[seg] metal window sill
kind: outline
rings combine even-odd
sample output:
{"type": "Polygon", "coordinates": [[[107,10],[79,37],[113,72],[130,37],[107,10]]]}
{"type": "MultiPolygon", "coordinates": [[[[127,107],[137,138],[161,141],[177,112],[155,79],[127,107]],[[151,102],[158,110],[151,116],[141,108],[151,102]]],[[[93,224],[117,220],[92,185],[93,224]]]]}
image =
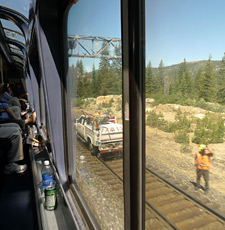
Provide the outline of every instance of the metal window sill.
{"type": "Polygon", "coordinates": [[[55,173],[55,181],[56,179],[57,189],[57,206],[55,210],[49,211],[45,209],[44,202],[44,193],[40,189],[40,184],[42,180],[41,176],[41,172],[43,165],[44,160],[48,159],[48,155],[45,149],[42,151],[35,151],[35,149],[31,147],[29,152],[30,156],[32,169],[33,179],[35,194],[37,212],[39,225],[39,229],[48,230],[65,230],[78,229],[77,226],[78,226],[74,218],[68,202],[61,185],[55,173]]]}

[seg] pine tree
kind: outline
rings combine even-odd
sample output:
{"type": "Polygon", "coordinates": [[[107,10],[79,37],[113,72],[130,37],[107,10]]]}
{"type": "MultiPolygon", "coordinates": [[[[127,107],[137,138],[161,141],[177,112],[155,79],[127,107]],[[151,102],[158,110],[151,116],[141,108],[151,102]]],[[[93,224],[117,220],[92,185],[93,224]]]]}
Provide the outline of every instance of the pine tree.
{"type": "Polygon", "coordinates": [[[79,76],[78,81],[78,96],[81,98],[87,98],[91,96],[90,93],[91,92],[90,89],[91,88],[90,85],[90,79],[85,75],[81,75],[83,76],[79,76]]]}
{"type": "Polygon", "coordinates": [[[221,65],[218,76],[218,87],[217,96],[217,100],[219,103],[223,103],[224,105],[225,101],[225,52],[221,62],[221,65]]]}
{"type": "Polygon", "coordinates": [[[192,93],[192,83],[191,76],[188,69],[185,58],[184,61],[184,62],[180,64],[178,72],[177,85],[178,92],[183,96],[191,95],[192,93]]]}
{"type": "Polygon", "coordinates": [[[177,77],[178,79],[177,75],[177,71],[176,68],[173,72],[173,76],[170,80],[169,89],[169,95],[176,95],[177,93],[177,84],[178,86],[177,81],[178,83],[177,77]]]}
{"type": "Polygon", "coordinates": [[[146,94],[148,98],[150,95],[155,94],[159,92],[159,88],[160,88],[159,84],[157,84],[156,78],[154,74],[151,66],[151,63],[150,60],[146,68],[146,80],[145,78],[146,86],[146,94]]]}
{"type": "Polygon", "coordinates": [[[202,92],[203,95],[202,96],[206,102],[213,102],[215,99],[215,95],[216,91],[215,86],[215,75],[213,71],[213,64],[211,60],[211,56],[209,56],[209,58],[206,64],[205,69],[204,78],[204,82],[202,82],[202,85],[200,85],[202,92]]]}
{"type": "MultiPolygon", "coordinates": [[[[115,67],[115,61],[111,66],[109,60],[107,57],[103,57],[109,55],[109,50],[110,49],[106,48],[100,53],[103,55],[104,55],[101,59],[99,64],[99,68],[97,78],[99,83],[100,81],[98,93],[100,95],[106,96],[104,95],[121,94],[122,92],[122,75],[118,67],[119,66],[115,67]]],[[[106,42],[105,44],[104,42],[102,48],[105,47],[106,42]]],[[[118,48],[117,51],[120,52],[122,51],[118,48]]],[[[118,62],[121,62],[121,60],[118,60],[118,62]]]]}
{"type": "Polygon", "coordinates": [[[163,85],[164,85],[163,89],[164,91],[162,92],[166,95],[169,94],[170,84],[169,80],[169,76],[167,75],[165,75],[163,85]]]}
{"type": "Polygon", "coordinates": [[[77,81],[77,96],[81,98],[85,98],[90,97],[91,88],[90,85],[90,80],[84,72],[84,68],[82,60],[78,60],[75,67],[76,71],[77,81]]]}
{"type": "Polygon", "coordinates": [[[83,75],[84,73],[84,68],[83,61],[82,60],[78,60],[76,64],[76,69],[77,75],[78,77],[83,75]]]}
{"type": "Polygon", "coordinates": [[[94,65],[93,64],[92,71],[92,80],[91,89],[92,95],[93,97],[97,97],[99,94],[99,83],[100,85],[98,74],[97,76],[97,72],[94,65]]]}
{"type": "Polygon", "coordinates": [[[118,95],[122,94],[122,51],[121,45],[115,47],[115,54],[117,57],[121,57],[121,58],[113,59],[111,65],[111,67],[115,74],[113,74],[114,78],[113,86],[112,90],[112,94],[118,95]]]}
{"type": "Polygon", "coordinates": [[[99,95],[104,96],[108,95],[112,95],[113,87],[113,86],[115,82],[115,75],[116,73],[111,69],[106,70],[104,67],[103,69],[99,69],[99,74],[98,76],[101,82],[101,84],[99,86],[99,95]]]}
{"type": "Polygon", "coordinates": [[[106,42],[103,42],[102,46],[101,50],[102,49],[101,53],[102,57],[100,59],[99,65],[99,69],[101,69],[108,70],[110,67],[110,63],[109,59],[105,56],[109,56],[110,53],[109,49],[110,48],[106,46],[106,42]]]}
{"type": "Polygon", "coordinates": [[[202,120],[198,118],[196,128],[194,132],[194,135],[191,142],[199,144],[202,143],[208,144],[211,143],[223,143],[224,139],[224,133],[225,129],[224,125],[224,121],[221,116],[217,117],[209,113],[207,113],[205,117],[202,120]]]}
{"type": "Polygon", "coordinates": [[[115,72],[122,76],[122,51],[121,45],[117,46],[115,46],[115,53],[114,55],[118,57],[121,57],[121,58],[117,58],[112,60],[112,62],[111,66],[115,72]]]}
{"type": "Polygon", "coordinates": [[[202,69],[200,68],[196,74],[194,84],[194,94],[197,99],[204,98],[204,94],[202,90],[203,88],[200,86],[204,85],[204,75],[202,69]]]}
{"type": "Polygon", "coordinates": [[[77,78],[76,69],[74,65],[73,64],[70,68],[69,66],[69,83],[70,97],[73,98],[77,96],[77,78]]]}
{"type": "Polygon", "coordinates": [[[159,92],[162,93],[164,92],[164,81],[165,73],[163,61],[161,59],[158,69],[157,75],[157,79],[160,89],[159,87],[159,92]]]}

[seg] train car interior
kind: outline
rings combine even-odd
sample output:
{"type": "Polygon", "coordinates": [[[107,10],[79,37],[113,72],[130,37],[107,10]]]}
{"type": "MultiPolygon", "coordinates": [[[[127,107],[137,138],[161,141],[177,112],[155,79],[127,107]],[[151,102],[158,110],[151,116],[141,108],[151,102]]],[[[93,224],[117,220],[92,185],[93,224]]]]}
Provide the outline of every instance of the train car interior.
{"type": "MultiPolygon", "coordinates": [[[[120,228],[132,229],[132,221],[137,226],[142,227],[144,217],[143,194],[144,183],[142,165],[144,161],[142,140],[130,143],[133,133],[129,122],[143,121],[144,112],[141,118],[137,113],[141,113],[143,105],[140,100],[143,96],[143,82],[137,79],[138,74],[143,75],[142,69],[137,65],[131,67],[131,63],[140,58],[142,65],[144,60],[143,54],[140,50],[143,44],[138,37],[133,36],[129,38],[127,34],[128,30],[137,29],[142,33],[143,28],[138,25],[143,19],[141,15],[142,2],[138,3],[138,7],[130,6],[132,17],[128,14],[126,9],[130,3],[126,1],[122,4],[116,3],[118,20],[119,37],[114,40],[103,36],[83,36],[74,37],[74,31],[70,28],[73,22],[67,23],[72,8],[76,8],[80,1],[58,0],[54,1],[50,0],[46,1],[39,0],[23,1],[19,3],[15,1],[3,1],[0,5],[0,65],[1,105],[9,104],[9,100],[4,101],[5,92],[3,89],[6,85],[11,98],[19,101],[21,119],[8,118],[8,125],[20,130],[19,136],[22,147],[23,158],[15,163],[17,168],[10,169],[6,168],[14,143],[11,136],[0,136],[0,147],[1,170],[0,179],[0,229],[106,229],[111,228],[116,222],[120,228]],[[72,100],[78,101],[78,96],[81,92],[77,87],[79,79],[74,82],[74,88],[70,87],[71,76],[74,66],[70,63],[73,58],[79,58],[79,54],[74,54],[75,47],[80,45],[84,51],[88,49],[84,47],[84,43],[89,47],[90,42],[95,43],[95,49],[92,53],[96,59],[101,58],[103,62],[119,61],[118,68],[122,69],[121,45],[121,33],[128,42],[124,48],[126,55],[123,54],[125,75],[123,83],[120,79],[119,88],[122,93],[122,85],[126,85],[124,89],[127,93],[126,97],[120,99],[120,108],[124,102],[127,114],[123,126],[117,125],[115,115],[109,122],[100,135],[102,144],[94,147],[96,151],[100,151],[97,157],[101,159],[100,148],[106,150],[102,152],[121,153],[123,142],[121,135],[122,130],[130,128],[130,134],[123,134],[127,141],[123,149],[131,149],[125,158],[124,169],[125,184],[120,180],[120,205],[108,216],[113,221],[107,221],[107,213],[101,207],[101,202],[105,200],[104,193],[109,191],[100,190],[99,185],[93,188],[89,195],[93,200],[86,200],[86,196],[81,195],[90,181],[85,179],[84,174],[90,174],[85,169],[81,169],[82,159],[86,158],[87,150],[78,150],[85,147],[73,143],[75,139],[74,122],[81,112],[74,112],[71,106],[72,100]],[[42,172],[46,160],[50,161],[50,166],[53,171],[54,185],[55,193],[48,197],[55,205],[47,206],[47,190],[43,181],[42,172]],[[129,115],[129,100],[133,100],[133,109],[137,112],[129,115]],[[137,172],[132,181],[132,185],[130,180],[131,166],[137,172]],[[105,55],[101,52],[111,50],[110,45],[114,47],[114,54],[105,55]],[[136,50],[131,52],[129,47],[132,42],[137,43],[136,50]],[[135,150],[135,156],[132,161],[129,155],[135,150]],[[127,27],[121,31],[121,21],[127,27]],[[116,211],[120,213],[118,217],[112,218],[116,211]],[[130,190],[131,185],[135,187],[135,193],[130,190]],[[124,215],[123,205],[126,206],[127,213],[124,215]],[[135,88],[128,89],[129,81],[133,82],[129,84],[135,88]],[[124,13],[122,17],[120,10],[122,6],[124,13]],[[136,75],[130,80],[128,79],[131,74],[136,75]],[[98,201],[93,198],[99,194],[98,201]],[[118,143],[114,139],[119,135],[118,143]],[[126,198],[123,204],[123,192],[126,198]],[[133,212],[131,206],[136,206],[133,212]],[[20,95],[15,94],[20,90],[20,95]],[[107,150],[110,146],[114,149],[107,150]],[[130,204],[130,199],[135,202],[130,204]],[[134,21],[134,17],[139,19],[134,21]]],[[[95,114],[89,118],[96,126],[95,132],[99,132],[98,126],[101,118],[97,119],[95,114]]],[[[141,126],[135,126],[135,137],[144,135],[141,126]]],[[[7,108],[2,107],[1,115],[7,113],[9,106],[11,110],[15,105],[10,104],[7,108]]],[[[0,129],[4,130],[6,119],[1,117],[0,129]]],[[[89,148],[94,146],[93,138],[89,137],[89,148]]],[[[92,183],[96,185],[99,178],[95,178],[92,183]]],[[[79,26],[79,18],[74,18],[79,26]]],[[[104,113],[98,112],[102,118],[104,113]]],[[[95,144],[100,143],[99,137],[95,144]]],[[[85,7],[82,3],[82,7],[85,12],[85,7]]],[[[110,90],[107,94],[111,94],[110,90]]]]}
{"type": "MultiPolygon", "coordinates": [[[[193,164],[192,149],[208,154],[204,161],[196,156],[195,166],[199,169],[209,169],[210,161],[204,162],[215,153],[212,149],[219,145],[213,138],[202,143],[195,136],[198,125],[205,121],[209,122],[217,121],[216,127],[210,134],[224,133],[223,111],[212,115],[212,111],[204,112],[205,120],[190,114],[188,106],[194,101],[198,104],[197,113],[202,112],[200,105],[206,104],[211,108],[214,101],[203,99],[188,87],[189,77],[194,75],[192,83],[202,79],[206,81],[211,72],[211,58],[207,62],[199,61],[201,65],[198,70],[196,62],[169,63],[165,67],[162,62],[156,68],[154,60],[164,53],[157,52],[168,45],[172,39],[165,39],[173,32],[164,33],[162,28],[181,22],[172,18],[186,8],[189,3],[177,1],[171,4],[156,0],[27,0],[0,0],[0,230],[44,230],[101,229],[105,230],[182,229],[225,229],[225,210],[218,206],[218,197],[224,197],[222,190],[212,182],[212,189],[208,190],[208,174],[204,172],[205,188],[199,185],[200,173],[196,182],[188,177],[196,178],[193,164]],[[159,45],[160,38],[165,40],[166,46],[159,45]],[[163,15],[170,13],[171,18],[167,21],[163,15]],[[194,66],[192,72],[188,72],[187,66],[194,66]],[[151,67],[150,57],[154,61],[151,67]],[[176,106],[179,100],[183,102],[176,106]]],[[[222,82],[225,65],[214,62],[218,71],[217,83],[222,82]]],[[[183,35],[180,24],[173,39],[183,35]]],[[[210,173],[210,178],[222,179],[222,170],[220,175],[210,173]]],[[[222,165],[223,157],[212,164],[222,165]]],[[[184,40],[180,39],[175,46],[179,46],[184,40]]],[[[194,22],[186,28],[194,29],[194,22]]],[[[164,56],[176,56],[175,52],[164,56]]],[[[221,153],[223,140],[219,142],[221,153]]],[[[205,132],[213,126],[208,125],[205,132]]],[[[225,89],[217,85],[216,89],[225,89]]]]}

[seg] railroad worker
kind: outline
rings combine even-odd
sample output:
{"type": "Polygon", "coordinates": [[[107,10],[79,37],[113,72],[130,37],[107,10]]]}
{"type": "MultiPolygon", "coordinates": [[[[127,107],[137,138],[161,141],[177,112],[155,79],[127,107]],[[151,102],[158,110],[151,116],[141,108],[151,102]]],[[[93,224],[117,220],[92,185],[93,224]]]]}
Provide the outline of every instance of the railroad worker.
{"type": "Polygon", "coordinates": [[[195,162],[197,178],[197,186],[196,184],[197,189],[200,188],[200,179],[202,174],[205,182],[205,194],[207,194],[209,189],[209,178],[210,160],[210,156],[211,158],[214,154],[214,152],[213,150],[206,147],[206,145],[202,144],[201,144],[199,148],[199,150],[195,155],[195,162]]]}
{"type": "Polygon", "coordinates": [[[4,171],[2,171],[6,174],[17,173],[22,173],[26,171],[27,169],[27,165],[25,164],[20,164],[21,160],[25,159],[24,158],[23,148],[22,141],[21,130],[18,124],[13,123],[10,123],[6,124],[0,124],[0,145],[2,149],[1,143],[2,144],[4,144],[4,141],[10,142],[10,147],[5,157],[6,157],[6,163],[4,167],[4,171]]]}

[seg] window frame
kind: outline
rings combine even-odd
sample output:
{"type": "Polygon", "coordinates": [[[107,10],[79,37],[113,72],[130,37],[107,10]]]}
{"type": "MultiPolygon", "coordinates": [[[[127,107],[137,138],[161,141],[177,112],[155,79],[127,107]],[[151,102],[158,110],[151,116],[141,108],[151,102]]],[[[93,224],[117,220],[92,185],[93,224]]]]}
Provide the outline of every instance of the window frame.
{"type": "Polygon", "coordinates": [[[145,0],[141,0],[137,1],[133,0],[122,0],[122,30],[123,64],[122,68],[123,74],[123,95],[124,141],[124,166],[123,170],[124,176],[124,190],[125,212],[125,229],[145,229],[145,0]]]}
{"type": "MultiPolygon", "coordinates": [[[[145,89],[144,91],[145,82],[145,0],[121,0],[122,47],[123,61],[122,67],[123,81],[123,114],[124,136],[123,140],[124,146],[124,159],[123,163],[124,181],[124,205],[125,216],[124,214],[125,229],[145,229],[145,89]]],[[[61,80],[61,97],[62,119],[63,123],[62,126],[64,150],[59,157],[66,164],[58,168],[65,191],[69,193],[71,197],[70,201],[72,205],[78,205],[88,225],[92,229],[99,229],[99,225],[94,218],[76,185],[76,181],[72,172],[75,170],[76,165],[73,165],[72,143],[71,116],[69,109],[70,101],[68,97],[69,92],[68,79],[68,60],[67,19],[69,10],[72,5],[71,1],[58,0],[52,6],[54,11],[58,11],[58,14],[50,15],[45,15],[46,12],[38,11],[37,19],[41,27],[37,30],[42,33],[37,35],[38,39],[37,43],[40,50],[41,35],[43,35],[41,29],[46,32],[45,36],[51,41],[51,56],[56,59],[55,64],[55,68],[61,80]],[[46,31],[53,19],[55,22],[51,31],[46,31]],[[57,41],[51,39],[57,36],[57,41]],[[43,25],[46,20],[48,25],[43,25]],[[59,8],[60,2],[63,7],[59,8]],[[64,179],[64,169],[66,174],[64,179]],[[57,17],[57,23],[54,17],[57,17]]],[[[50,74],[44,72],[46,66],[43,59],[41,51],[39,55],[41,74],[50,74]]],[[[39,6],[43,9],[49,3],[39,2],[39,6]]]]}
{"type": "MultiPolygon", "coordinates": [[[[125,214],[125,229],[145,229],[145,88],[144,90],[145,82],[145,0],[121,0],[121,14],[122,36],[122,42],[123,64],[122,68],[123,78],[123,114],[124,136],[123,140],[124,146],[124,161],[123,165],[124,179],[124,200],[125,204],[124,208],[125,214]]],[[[72,171],[77,166],[71,165],[72,146],[71,139],[70,137],[72,133],[69,127],[71,127],[71,121],[69,111],[69,101],[65,91],[64,93],[66,105],[64,116],[67,117],[67,138],[67,156],[68,176],[70,183],[70,187],[75,200],[79,205],[85,218],[88,222],[89,228],[98,229],[98,225],[92,215],[85,201],[82,197],[75,183],[75,178],[73,178],[72,171]]],[[[67,51],[68,42],[64,39],[64,44],[67,51]]],[[[68,67],[68,59],[65,63],[68,67]]],[[[67,84],[67,90],[69,90],[68,83],[67,84]]],[[[67,70],[67,79],[68,77],[68,69],[67,70]]],[[[71,3],[68,7],[72,7],[71,3]]]]}

